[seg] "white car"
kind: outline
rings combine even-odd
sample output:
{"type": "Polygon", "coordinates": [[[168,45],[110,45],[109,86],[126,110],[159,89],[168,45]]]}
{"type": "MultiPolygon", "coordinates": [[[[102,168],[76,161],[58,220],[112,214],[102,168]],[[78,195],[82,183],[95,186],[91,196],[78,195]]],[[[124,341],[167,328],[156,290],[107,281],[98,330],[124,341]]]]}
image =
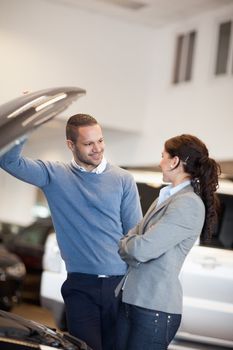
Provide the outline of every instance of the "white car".
{"type": "MultiPolygon", "coordinates": [[[[230,180],[220,180],[220,187],[218,191],[221,202],[221,214],[220,221],[212,240],[209,244],[201,245],[197,242],[186,259],[180,274],[180,278],[183,288],[184,299],[183,300],[183,315],[181,325],[176,337],[182,339],[208,343],[233,348],[233,245],[233,184],[230,180]]],[[[55,235],[55,233],[50,235],[46,241],[41,286],[41,300],[42,306],[49,308],[53,313],[56,323],[59,328],[64,329],[65,325],[65,313],[63,301],[60,290],[62,284],[66,278],[66,273],[64,261],[61,258],[55,235]]],[[[159,173],[152,173],[140,171],[132,172],[137,183],[141,199],[143,210],[145,212],[152,201],[158,194],[162,184],[162,175],[159,173]]]]}
{"type": "Polygon", "coordinates": [[[51,233],[47,238],[45,245],[43,260],[43,270],[41,279],[40,296],[42,306],[52,311],[55,322],[58,327],[62,330],[66,330],[65,311],[63,299],[61,293],[61,287],[66,278],[67,273],[66,272],[65,264],[61,257],[59,249],[57,242],[55,233],[51,233]]]}

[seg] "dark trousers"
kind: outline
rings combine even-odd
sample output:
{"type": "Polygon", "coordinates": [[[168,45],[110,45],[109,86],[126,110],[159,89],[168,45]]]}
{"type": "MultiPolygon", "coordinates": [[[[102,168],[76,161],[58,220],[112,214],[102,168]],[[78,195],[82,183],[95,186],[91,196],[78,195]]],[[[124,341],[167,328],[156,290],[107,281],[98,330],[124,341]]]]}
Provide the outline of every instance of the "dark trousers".
{"type": "Polygon", "coordinates": [[[169,314],[164,312],[151,310],[127,304],[123,303],[120,307],[117,326],[116,350],[166,350],[169,344],[174,337],[179,327],[181,320],[181,315],[177,314],[169,314]]]}
{"type": "Polygon", "coordinates": [[[122,276],[113,276],[106,278],[98,278],[98,276],[79,273],[70,273],[63,285],[61,291],[65,304],[68,330],[70,334],[79,338],[84,341],[94,350],[115,350],[115,340],[116,322],[118,314],[120,299],[115,297],[114,290],[122,278],[122,276]]]}

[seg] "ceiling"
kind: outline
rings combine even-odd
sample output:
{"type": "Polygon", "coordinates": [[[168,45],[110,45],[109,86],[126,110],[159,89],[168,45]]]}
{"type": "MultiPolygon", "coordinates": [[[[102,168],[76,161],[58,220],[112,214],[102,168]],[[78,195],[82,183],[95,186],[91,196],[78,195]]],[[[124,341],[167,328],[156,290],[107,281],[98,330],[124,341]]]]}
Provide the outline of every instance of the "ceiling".
{"type": "Polygon", "coordinates": [[[59,3],[66,6],[73,7],[107,16],[108,17],[116,18],[127,22],[156,28],[163,26],[169,23],[178,21],[182,19],[208,11],[223,7],[233,2],[233,0],[46,0],[52,2],[59,3]]]}

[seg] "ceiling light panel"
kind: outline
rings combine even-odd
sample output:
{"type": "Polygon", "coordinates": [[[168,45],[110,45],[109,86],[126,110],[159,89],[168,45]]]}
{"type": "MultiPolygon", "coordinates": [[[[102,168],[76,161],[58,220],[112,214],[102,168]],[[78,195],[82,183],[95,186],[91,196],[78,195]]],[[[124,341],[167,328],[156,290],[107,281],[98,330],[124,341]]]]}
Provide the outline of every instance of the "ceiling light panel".
{"type": "Polygon", "coordinates": [[[108,4],[117,6],[122,8],[125,9],[133,10],[134,11],[141,10],[141,9],[146,7],[147,5],[146,3],[142,1],[132,0],[97,0],[95,1],[100,2],[108,4]]]}

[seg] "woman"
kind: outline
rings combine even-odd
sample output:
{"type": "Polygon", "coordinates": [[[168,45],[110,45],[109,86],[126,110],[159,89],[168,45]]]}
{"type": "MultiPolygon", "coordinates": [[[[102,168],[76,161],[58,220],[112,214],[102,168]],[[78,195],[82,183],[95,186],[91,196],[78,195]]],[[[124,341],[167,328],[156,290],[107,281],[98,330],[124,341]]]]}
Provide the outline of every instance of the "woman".
{"type": "Polygon", "coordinates": [[[171,184],[162,189],[158,198],[154,201],[140,224],[131,230],[119,243],[119,253],[122,259],[128,263],[129,269],[118,289],[122,289],[122,304],[118,321],[116,350],[165,350],[175,335],[181,322],[182,304],[182,289],[178,277],[185,258],[202,231],[201,238],[210,238],[217,221],[218,202],[215,193],[218,186],[218,177],[220,173],[220,167],[213,159],[209,158],[208,151],[204,143],[195,136],[185,134],[168,139],[165,143],[160,164],[164,181],[171,184]]]}

